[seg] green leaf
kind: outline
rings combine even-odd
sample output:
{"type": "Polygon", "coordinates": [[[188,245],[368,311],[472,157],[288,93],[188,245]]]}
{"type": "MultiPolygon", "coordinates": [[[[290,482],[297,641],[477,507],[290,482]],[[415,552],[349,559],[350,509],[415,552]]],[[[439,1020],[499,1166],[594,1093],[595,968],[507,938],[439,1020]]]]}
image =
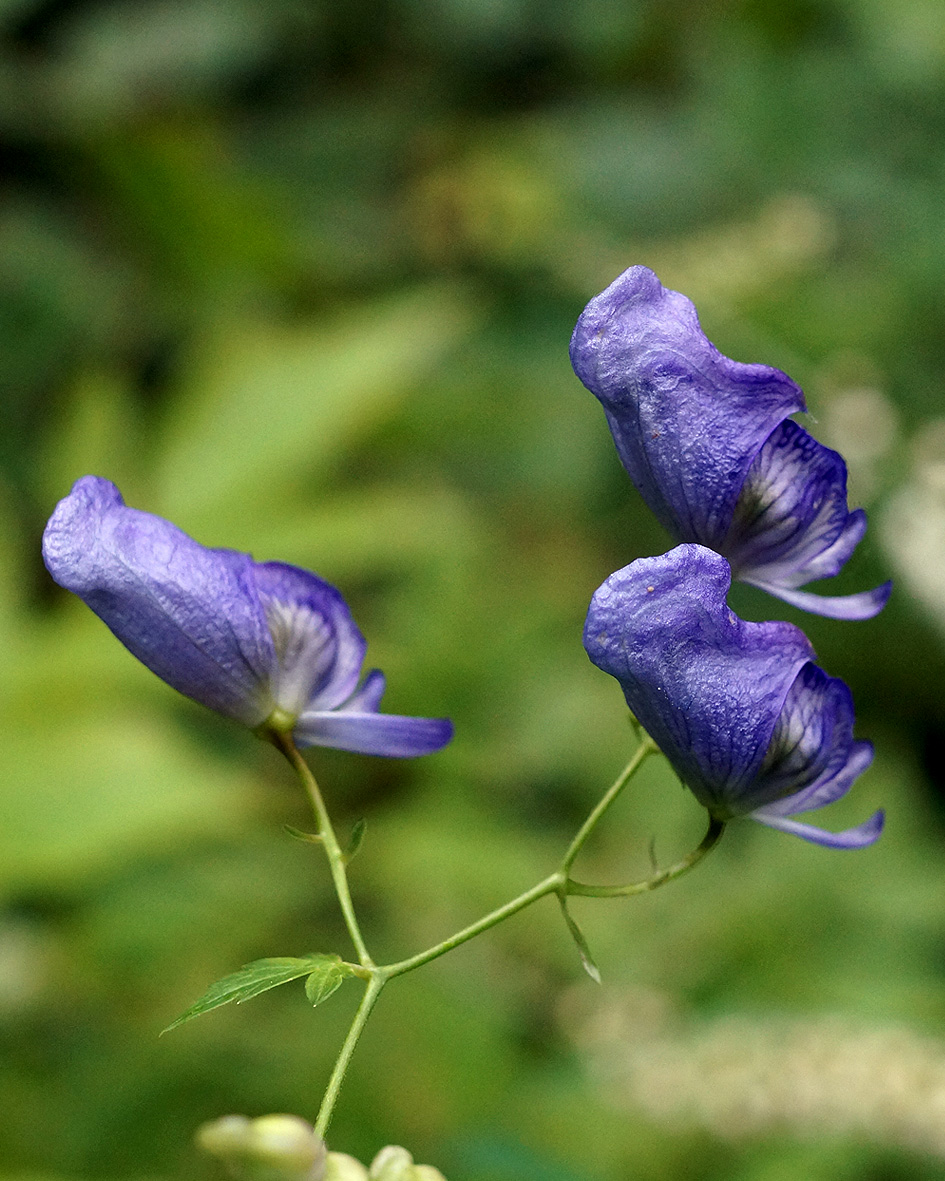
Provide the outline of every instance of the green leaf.
{"type": "Polygon", "coordinates": [[[350,862],[356,855],[361,845],[366,831],[367,823],[366,818],[359,818],[353,825],[345,853],[345,858],[346,862],[350,862]]]}
{"type": "Polygon", "coordinates": [[[561,897],[560,901],[562,913],[571,935],[577,947],[585,970],[592,980],[599,984],[601,983],[601,977],[599,969],[594,961],[585,937],[568,910],[565,900],[561,897]]]}
{"type": "Polygon", "coordinates": [[[281,513],[286,484],[327,472],[339,454],[390,416],[411,387],[424,377],[479,323],[479,310],[463,287],[432,284],[374,304],[350,308],[328,321],[287,327],[263,321],[234,322],[211,342],[188,369],[189,379],[170,415],[151,508],[195,531],[218,537],[243,517],[251,504],[253,519],[262,522],[281,513]]]}
{"type": "Polygon", "coordinates": [[[283,830],[291,837],[305,843],[311,843],[318,844],[322,842],[322,838],[319,834],[309,833],[288,824],[283,824],[283,830]]]}
{"type": "Polygon", "coordinates": [[[305,992],[312,1005],[316,1006],[333,994],[348,976],[352,975],[351,969],[341,961],[339,956],[325,956],[318,957],[322,962],[316,970],[310,974],[305,983],[305,992]]]}
{"type": "MultiPolygon", "coordinates": [[[[185,1022],[230,1002],[241,1003],[263,992],[306,975],[318,976],[330,970],[333,982],[329,991],[334,991],[350,972],[336,955],[312,954],[301,958],[289,957],[266,958],[254,961],[211,985],[201,998],[161,1032],[165,1033],[185,1022]]],[[[317,999],[322,999],[330,993],[326,992],[317,999]]]]}

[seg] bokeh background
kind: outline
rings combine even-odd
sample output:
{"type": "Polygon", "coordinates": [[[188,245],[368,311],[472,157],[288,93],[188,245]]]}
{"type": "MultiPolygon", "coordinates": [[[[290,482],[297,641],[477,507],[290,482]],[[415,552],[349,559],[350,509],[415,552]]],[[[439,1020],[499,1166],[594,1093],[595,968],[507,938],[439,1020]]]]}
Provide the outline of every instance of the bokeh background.
{"type": "MultiPolygon", "coordinates": [[[[551,901],[388,989],[361,1044],[332,1129],[332,1145],[365,1158],[398,1141],[457,1181],[889,1181],[945,1177],[945,217],[945,7],[936,0],[119,0],[4,0],[0,5],[0,379],[4,385],[0,443],[0,1178],[4,1181],[160,1181],[218,1176],[190,1144],[199,1122],[232,1111],[313,1113],[358,993],[351,984],[313,1014],[297,983],[157,1036],[212,981],[255,957],[348,949],[317,850],[287,838],[282,825],[308,826],[302,795],[273,750],[176,695],[135,662],[83,606],[50,584],[37,552],[45,517],[81,473],[112,477],[132,504],[170,517],[202,541],[309,566],[344,590],[389,682],[388,710],[453,716],[458,737],[443,754],[409,763],[314,752],[312,759],[343,833],[364,816],[368,834],[351,874],[371,945],[390,960],[433,942],[543,877],[633,746],[618,687],[586,662],[579,636],[590,592],[616,567],[669,546],[618,465],[599,407],[569,371],[567,341],[583,304],[630,263],[643,262],[696,301],[709,336],[732,357],[780,365],[807,389],[815,434],[849,459],[852,502],[867,505],[872,528],[835,590],[862,589],[892,575],[898,590],[882,618],[854,625],[802,618],[827,670],[850,681],[877,763],[825,822],[841,827],[885,804],[889,830],[873,850],[840,855],[743,823],[693,875],[646,898],[575,904],[605,981],[588,981],[551,901]]],[[[624,881],[686,852],[701,836],[701,811],[655,762],[601,829],[581,864],[584,878],[624,881]]],[[[791,616],[785,606],[738,587],[732,605],[751,618],[791,616]]]]}

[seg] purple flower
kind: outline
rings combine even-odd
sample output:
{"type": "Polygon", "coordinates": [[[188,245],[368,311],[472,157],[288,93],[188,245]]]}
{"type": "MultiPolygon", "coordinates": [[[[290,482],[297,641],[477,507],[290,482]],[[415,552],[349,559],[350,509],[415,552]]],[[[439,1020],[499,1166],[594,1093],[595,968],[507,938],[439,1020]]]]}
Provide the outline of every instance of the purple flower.
{"type": "Polygon", "coordinates": [[[88,476],[81,478],[52,514],[43,538],[43,557],[53,579],[82,598],[139,660],[178,691],[250,727],[290,731],[299,746],[319,745],[370,754],[405,757],[435,752],[453,737],[450,720],[386,715],[378,712],[386,682],[376,669],[359,684],[366,644],[339,592],[312,573],[283,563],[256,563],[247,553],[203,547],[165,519],[126,507],[117,487],[103,478],[88,476]]]}
{"type": "Polygon", "coordinates": [[[806,409],[803,391],[781,371],[765,365],[737,363],[719,353],[702,332],[693,304],[681,294],[663,288],[652,271],[636,265],[588,304],[578,321],[571,342],[571,360],[578,377],[602,402],[621,460],[647,504],[675,539],[705,545],[728,558],[735,578],[758,586],[795,606],[838,619],[868,619],[880,611],[889,597],[890,582],[868,592],[829,598],[800,590],[805,583],[838,574],[866,530],[866,513],[847,509],[845,463],[838,454],[822,446],[787,416],[806,409]]]}
{"type": "Polygon", "coordinates": [[[883,828],[882,811],[856,827],[840,833],[827,832],[792,819],[795,814],[813,810],[840,799],[872,759],[872,744],[853,740],[853,704],[848,687],[813,664],[814,652],[801,630],[786,622],[753,623],[738,619],[725,604],[731,580],[728,561],[702,546],[685,544],[660,557],[639,559],[610,577],[592,597],[583,642],[592,661],[619,681],[631,709],[698,800],[719,820],[745,816],[831,848],[855,848],[874,842],[883,828]]]}

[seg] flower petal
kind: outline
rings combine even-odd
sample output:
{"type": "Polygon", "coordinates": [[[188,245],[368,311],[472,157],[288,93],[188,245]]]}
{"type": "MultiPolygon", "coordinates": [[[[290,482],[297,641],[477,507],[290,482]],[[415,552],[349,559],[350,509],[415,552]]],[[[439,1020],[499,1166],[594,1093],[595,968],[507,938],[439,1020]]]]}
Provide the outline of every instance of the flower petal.
{"type": "Polygon", "coordinates": [[[785,816],[822,807],[846,794],[856,777],[868,768],[873,756],[872,745],[853,740],[854,714],[852,696],[844,681],[829,676],[810,662],[802,668],[791,686],[773,732],[762,767],[751,794],[756,805],[770,814],[785,816]]]}
{"type": "Polygon", "coordinates": [[[682,545],[662,557],[638,560],[610,577],[594,595],[588,614],[583,641],[592,661],[619,681],[631,709],[702,804],[722,820],[749,811],[760,802],[752,792],[784,703],[797,674],[814,654],[802,631],[784,622],[755,623],[742,621],[728,609],[725,598],[731,582],[729,564],[717,554],[699,545],[682,545]]]}
{"type": "Polygon", "coordinates": [[[869,618],[885,605],[882,591],[835,601],[791,592],[808,582],[837,574],[850,556],[866,527],[865,514],[847,509],[846,467],[840,455],[817,442],[787,416],[804,409],[804,394],[783,372],[766,366],[742,364],[725,357],[705,338],[690,300],[662,287],[652,271],[634,266],[588,304],[577,324],[571,341],[571,358],[577,375],[602,403],[622,462],[650,508],[677,540],[704,544],[730,559],[735,578],[758,586],[806,610],[838,618],[869,618]]]}
{"type": "Polygon", "coordinates": [[[386,681],[383,673],[377,669],[369,671],[364,681],[358,689],[350,698],[337,708],[339,712],[352,712],[361,713],[376,712],[379,708],[386,686],[386,681]]]}
{"type": "Polygon", "coordinates": [[[648,505],[674,537],[719,549],[728,532],[739,493],[756,455],[773,431],[788,415],[805,408],[802,390],[783,372],[765,365],[740,363],[723,356],[702,333],[694,305],[680,293],[663,288],[651,270],[639,265],[627,271],[589,304],[579,319],[571,341],[571,360],[578,377],[602,403],[622,462],[648,505]]]}
{"type": "Polygon", "coordinates": [[[872,743],[859,741],[853,743],[845,763],[832,774],[822,778],[796,793],[762,806],[761,810],[765,815],[786,817],[821,808],[840,799],[845,795],[856,778],[868,769],[872,762],[874,753],[872,743]]]}
{"type": "Polygon", "coordinates": [[[795,607],[824,617],[854,621],[866,620],[875,616],[884,608],[892,591],[893,583],[889,581],[869,591],[843,596],[825,596],[752,580],[746,580],[795,607]]]}
{"type": "Polygon", "coordinates": [[[851,513],[847,506],[847,467],[839,454],[821,445],[796,423],[787,419],[773,431],[751,464],[738,498],[731,525],[721,549],[731,562],[735,577],[793,586],[837,574],[866,530],[866,519],[862,510],[851,513]]]}
{"type": "Polygon", "coordinates": [[[273,674],[273,699],[278,706],[291,714],[301,714],[304,710],[334,708],[350,696],[357,684],[367,644],[353,620],[345,600],[336,589],[309,571],[283,563],[269,562],[255,565],[256,585],[273,637],[278,663],[273,674]]]}
{"type": "Polygon", "coordinates": [[[253,727],[264,719],[268,711],[268,678],[275,662],[273,643],[256,589],[249,555],[201,546],[175,526],[159,517],[126,507],[118,489],[107,480],[88,475],[77,481],[68,497],[60,502],[46,527],[42,554],[53,579],[82,598],[137,658],[175,689],[211,708],[253,727]]]}
{"type": "Polygon", "coordinates": [[[366,754],[394,757],[411,757],[435,752],[447,744],[453,736],[453,725],[448,719],[434,719],[375,713],[358,713],[340,710],[329,712],[306,712],[298,720],[293,732],[296,743],[301,747],[317,745],[366,754]]]}
{"type": "Polygon", "coordinates": [[[759,810],[750,814],[751,818],[765,825],[826,847],[838,849],[854,849],[869,846],[877,841],[883,830],[885,816],[882,810],[877,811],[871,818],[855,827],[835,833],[779,816],[769,814],[767,810],[759,810]]]}

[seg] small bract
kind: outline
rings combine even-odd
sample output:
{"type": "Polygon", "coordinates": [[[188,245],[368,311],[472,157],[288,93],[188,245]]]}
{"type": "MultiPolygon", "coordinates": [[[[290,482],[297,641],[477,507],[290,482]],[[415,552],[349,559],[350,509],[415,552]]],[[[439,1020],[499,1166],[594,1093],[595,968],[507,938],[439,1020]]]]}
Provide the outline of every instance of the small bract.
{"type": "Polygon", "coordinates": [[[725,605],[732,575],[725,559],[705,547],[686,543],[660,557],[639,559],[610,577],[595,593],[587,617],[583,643],[593,663],[618,680],[632,712],[659,746],[685,784],[716,819],[726,821],[742,815],[830,848],[855,848],[873,843],[882,832],[882,811],[860,825],[836,834],[792,819],[797,814],[817,809],[841,798],[873,759],[871,743],[853,740],[853,703],[848,687],[813,664],[813,649],[801,630],[786,622],[745,622],[725,605]]]}
{"type": "Polygon", "coordinates": [[[277,562],[257,563],[246,553],[204,547],[165,519],[126,506],[116,486],[101,477],[85,476],[57,506],[43,534],[43,558],[54,580],[83,599],[137,658],[179,692],[254,729],[290,732],[298,746],[322,745],[366,754],[407,757],[435,752],[452,739],[450,720],[379,714],[385,683],[382,673],[374,669],[359,683],[367,645],[340,593],[310,571],[277,562]]]}
{"type": "Polygon", "coordinates": [[[571,342],[571,360],[578,377],[602,403],[621,461],[649,507],[677,541],[703,544],[728,558],[735,578],[753,584],[800,608],[837,619],[867,619],[881,611],[889,596],[891,583],[857,594],[832,598],[800,590],[806,583],[838,574],[867,529],[865,512],[847,509],[846,466],[840,455],[817,442],[788,416],[806,409],[803,391],[784,373],[767,365],[738,363],[721,354],[702,333],[695,307],[685,296],[663,287],[652,270],[636,265],[588,304],[578,321],[571,342]]]}

